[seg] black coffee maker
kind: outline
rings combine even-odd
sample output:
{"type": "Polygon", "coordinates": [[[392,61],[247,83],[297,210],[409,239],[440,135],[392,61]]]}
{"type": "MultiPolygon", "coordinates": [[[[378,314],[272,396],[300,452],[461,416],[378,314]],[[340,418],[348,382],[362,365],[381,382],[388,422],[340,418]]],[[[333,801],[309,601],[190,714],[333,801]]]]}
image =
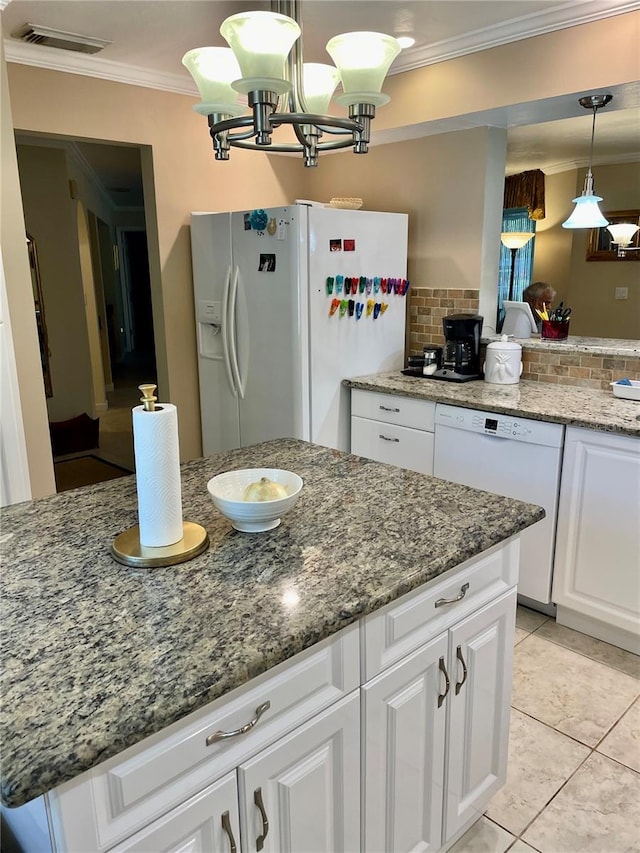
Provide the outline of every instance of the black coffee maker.
{"type": "Polygon", "coordinates": [[[482,315],[466,314],[454,314],[443,318],[443,328],[445,340],[443,355],[442,367],[431,374],[431,378],[460,382],[468,381],[481,378],[480,359],[480,344],[483,319],[482,315]]]}

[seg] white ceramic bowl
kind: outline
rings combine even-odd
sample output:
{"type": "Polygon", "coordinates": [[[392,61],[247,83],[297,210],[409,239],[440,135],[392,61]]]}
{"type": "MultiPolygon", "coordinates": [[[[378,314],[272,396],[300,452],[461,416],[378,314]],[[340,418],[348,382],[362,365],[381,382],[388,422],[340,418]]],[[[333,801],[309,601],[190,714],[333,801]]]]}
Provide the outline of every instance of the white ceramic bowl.
{"type": "Polygon", "coordinates": [[[623,384],[619,381],[610,383],[614,395],[618,397],[633,400],[640,400],[640,381],[634,380],[630,380],[630,384],[623,384]]]}
{"type": "Polygon", "coordinates": [[[265,468],[252,468],[225,472],[212,478],[206,485],[214,505],[231,523],[235,529],[244,532],[261,532],[273,529],[280,524],[281,516],[290,510],[296,503],[303,485],[303,480],[295,473],[281,469],[265,468]],[[288,495],[284,498],[268,501],[244,501],[243,496],[246,486],[258,481],[264,476],[272,481],[281,484],[287,489],[288,495]]]}

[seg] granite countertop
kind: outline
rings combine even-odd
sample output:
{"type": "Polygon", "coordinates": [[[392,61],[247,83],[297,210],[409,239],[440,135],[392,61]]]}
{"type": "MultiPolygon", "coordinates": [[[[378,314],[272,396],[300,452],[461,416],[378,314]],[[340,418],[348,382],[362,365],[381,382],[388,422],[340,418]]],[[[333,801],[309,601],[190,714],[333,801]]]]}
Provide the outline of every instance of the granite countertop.
{"type": "Polygon", "coordinates": [[[640,402],[619,398],[608,391],[524,380],[514,385],[496,385],[480,380],[459,383],[405,375],[398,370],[384,373],[347,379],[343,383],[353,388],[395,394],[481,410],[635,436],[640,436],[640,402]]]}
{"type": "MultiPolygon", "coordinates": [[[[617,357],[636,358],[640,357],[640,340],[632,339],[601,338],[569,335],[566,339],[559,341],[543,340],[538,336],[527,338],[519,338],[515,339],[524,349],[539,350],[564,353],[568,351],[594,355],[617,357]]],[[[500,335],[493,335],[482,339],[484,343],[500,340],[500,335]]]]}
{"type": "Polygon", "coordinates": [[[0,732],[3,748],[1,791],[5,805],[17,806],[96,765],[389,602],[542,519],[545,510],[535,506],[287,438],[183,464],[183,517],[206,526],[211,542],[208,552],[178,567],[134,570],[114,562],[108,552],[114,536],[138,522],[134,476],[8,507],[2,511],[2,653],[4,657],[0,732]],[[212,506],[206,488],[207,480],[221,471],[255,466],[278,467],[298,472],[305,484],[298,502],[275,530],[260,534],[239,534],[212,506]],[[293,589],[300,599],[292,606],[290,593],[293,589]]]}

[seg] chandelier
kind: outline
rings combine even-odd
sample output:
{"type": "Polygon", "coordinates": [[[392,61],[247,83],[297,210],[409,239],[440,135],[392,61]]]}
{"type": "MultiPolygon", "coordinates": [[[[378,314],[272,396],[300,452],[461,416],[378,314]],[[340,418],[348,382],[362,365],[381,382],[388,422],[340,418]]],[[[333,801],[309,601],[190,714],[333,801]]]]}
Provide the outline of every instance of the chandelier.
{"type": "Polygon", "coordinates": [[[591,109],[593,113],[589,163],[588,171],[586,175],[582,195],[573,199],[575,207],[572,213],[566,221],[562,223],[562,227],[567,229],[590,228],[600,228],[608,225],[608,220],[604,217],[599,208],[599,203],[604,199],[594,194],[594,183],[592,171],[595,125],[597,110],[606,106],[613,99],[611,94],[585,96],[579,99],[579,104],[586,109],[591,109]]]}
{"type": "Polygon", "coordinates": [[[391,64],[402,48],[393,36],[370,32],[345,33],[331,38],[325,47],[335,64],[303,63],[302,38],[298,0],[271,0],[272,12],[258,11],[235,14],[223,21],[220,32],[230,47],[202,47],[188,51],[182,60],[198,87],[201,100],[193,109],[207,117],[216,160],[228,160],[231,147],[276,152],[302,152],[305,166],[316,166],[319,152],[352,146],[355,154],[367,153],[370,140],[370,126],[377,108],[391,99],[380,90],[391,64]],[[337,104],[348,108],[349,118],[327,115],[327,109],[339,81],[343,92],[335,97],[337,104]],[[273,131],[283,125],[291,125],[296,141],[273,144],[273,131]],[[250,114],[238,100],[239,94],[246,95],[250,114]]]}

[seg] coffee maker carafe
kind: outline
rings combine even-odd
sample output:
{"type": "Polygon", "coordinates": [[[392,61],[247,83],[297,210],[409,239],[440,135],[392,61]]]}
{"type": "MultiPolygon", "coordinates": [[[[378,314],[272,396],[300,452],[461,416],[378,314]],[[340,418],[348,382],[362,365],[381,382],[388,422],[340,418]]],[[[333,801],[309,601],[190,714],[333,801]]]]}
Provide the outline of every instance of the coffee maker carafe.
{"type": "Polygon", "coordinates": [[[479,315],[467,314],[454,314],[443,318],[443,328],[445,340],[442,368],[432,374],[432,378],[461,382],[481,378],[480,361],[480,343],[483,317],[479,315]]]}

